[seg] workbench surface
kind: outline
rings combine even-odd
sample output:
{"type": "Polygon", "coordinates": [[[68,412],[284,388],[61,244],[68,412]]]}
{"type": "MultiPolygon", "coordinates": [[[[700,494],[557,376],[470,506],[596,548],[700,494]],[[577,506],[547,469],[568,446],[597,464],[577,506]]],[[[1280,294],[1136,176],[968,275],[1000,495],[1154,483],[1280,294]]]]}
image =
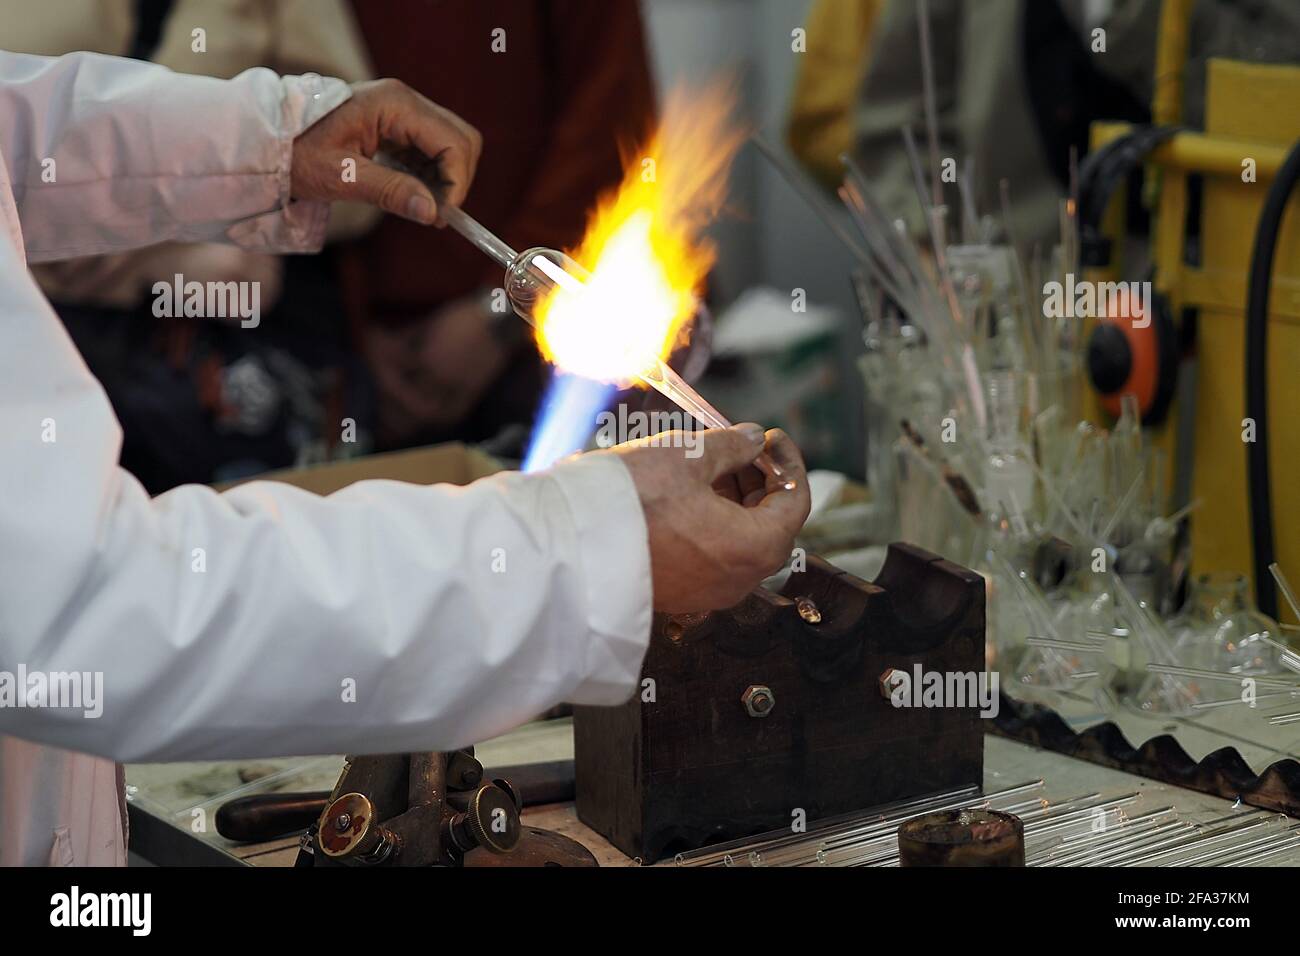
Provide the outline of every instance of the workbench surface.
{"type": "MultiPolygon", "coordinates": [[[[1140,792],[1148,806],[1173,806],[1192,819],[1214,819],[1234,813],[1234,805],[1229,801],[1092,764],[991,735],[985,735],[985,789],[990,791],[1042,778],[1047,782],[1040,796],[1058,802],[1089,793],[1140,792]]],[[[128,768],[133,803],[152,814],[168,816],[181,828],[193,820],[194,806],[203,807],[209,819],[219,804],[241,793],[227,792],[194,802],[195,779],[214,785],[224,779],[239,780],[238,771],[251,763],[237,764],[142,765],[128,768]],[[175,808],[189,800],[189,807],[175,808]]],[[[476,755],[485,765],[492,766],[570,759],[573,752],[571,719],[560,719],[530,724],[476,748],[476,755]]],[[[527,808],[522,817],[527,825],[558,831],[586,846],[603,866],[637,865],[577,819],[572,802],[527,808]]],[[[235,844],[206,829],[193,835],[231,862],[259,866],[291,866],[297,854],[297,835],[259,844],[235,844]]],[[[331,789],[341,766],[342,757],[263,762],[285,781],[279,789],[298,790],[331,789]]],[[[161,855],[146,852],[145,857],[160,862],[174,862],[161,855]]],[[[247,791],[265,777],[237,789],[247,791]]],[[[673,865],[671,858],[657,865],[673,865]]]]}

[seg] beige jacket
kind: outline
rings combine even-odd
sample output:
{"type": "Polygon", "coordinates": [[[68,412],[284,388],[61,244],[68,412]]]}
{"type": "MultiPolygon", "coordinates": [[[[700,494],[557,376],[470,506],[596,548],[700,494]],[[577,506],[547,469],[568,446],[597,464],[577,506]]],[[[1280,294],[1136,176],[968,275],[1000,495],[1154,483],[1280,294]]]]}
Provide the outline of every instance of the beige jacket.
{"type": "MultiPolygon", "coordinates": [[[[152,60],[177,72],[229,78],[258,65],[283,74],[315,73],[354,82],[372,78],[372,66],[345,0],[176,0],[152,60]]],[[[44,293],[58,301],[127,307],[137,303],[154,282],[180,272],[199,280],[256,279],[262,283],[264,308],[275,299],[280,282],[278,257],[227,246],[165,243],[127,253],[39,265],[32,269],[44,293]]],[[[0,0],[0,46],[9,51],[54,56],[81,50],[120,56],[128,52],[135,28],[134,0],[59,0],[53,3],[34,3],[29,0],[0,0]]],[[[368,230],[379,218],[374,208],[357,204],[337,204],[330,218],[327,240],[347,239],[368,230]]]]}

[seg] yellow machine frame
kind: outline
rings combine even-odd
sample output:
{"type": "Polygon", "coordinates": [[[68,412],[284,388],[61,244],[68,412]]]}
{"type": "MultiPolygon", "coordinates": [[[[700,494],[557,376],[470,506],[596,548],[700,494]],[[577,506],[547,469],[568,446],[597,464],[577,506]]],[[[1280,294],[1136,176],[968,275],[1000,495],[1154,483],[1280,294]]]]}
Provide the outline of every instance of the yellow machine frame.
{"type": "MultiPolygon", "coordinates": [[[[1180,133],[1149,154],[1147,181],[1157,183],[1158,197],[1153,213],[1152,246],[1156,291],[1166,297],[1177,320],[1187,307],[1197,310],[1197,357],[1191,495],[1202,503],[1191,519],[1193,571],[1252,573],[1245,447],[1243,443],[1245,318],[1249,264],[1263,200],[1290,147],[1300,138],[1300,67],[1211,60],[1208,68],[1204,133],[1180,133]],[[1203,178],[1199,266],[1185,263],[1185,233],[1190,177],[1203,178]]],[[[1300,494],[1295,494],[1300,468],[1300,397],[1294,388],[1300,355],[1300,204],[1292,197],[1278,238],[1269,309],[1269,413],[1274,535],[1277,562],[1300,578],[1300,494]]],[[[1166,4],[1160,31],[1153,119],[1159,125],[1179,122],[1190,3],[1180,0],[1166,4]]],[[[1150,433],[1154,443],[1178,461],[1176,418],[1188,410],[1175,408],[1168,423],[1150,433]]],[[[1095,124],[1093,149],[1127,132],[1126,124],[1095,124]]],[[[1118,220],[1119,198],[1108,215],[1118,220]]]]}

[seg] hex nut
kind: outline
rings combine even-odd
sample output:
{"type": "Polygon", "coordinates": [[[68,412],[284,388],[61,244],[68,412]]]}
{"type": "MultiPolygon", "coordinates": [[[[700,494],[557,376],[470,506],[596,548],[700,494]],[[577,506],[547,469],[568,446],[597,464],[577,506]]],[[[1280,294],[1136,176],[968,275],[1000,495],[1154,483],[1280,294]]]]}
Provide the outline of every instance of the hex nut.
{"type": "Polygon", "coordinates": [[[796,608],[798,613],[803,621],[809,624],[814,625],[820,624],[822,620],[822,615],[820,610],[814,602],[808,597],[799,597],[796,602],[796,608]]]}
{"type": "Polygon", "coordinates": [[[759,718],[768,716],[775,706],[775,696],[771,689],[764,685],[750,685],[743,694],[741,700],[749,716],[759,718]]]}
{"type": "Polygon", "coordinates": [[[879,679],[879,688],[882,697],[887,700],[891,700],[894,689],[893,682],[893,676],[896,674],[902,674],[906,677],[906,673],[892,667],[885,670],[881,675],[879,679]]]}

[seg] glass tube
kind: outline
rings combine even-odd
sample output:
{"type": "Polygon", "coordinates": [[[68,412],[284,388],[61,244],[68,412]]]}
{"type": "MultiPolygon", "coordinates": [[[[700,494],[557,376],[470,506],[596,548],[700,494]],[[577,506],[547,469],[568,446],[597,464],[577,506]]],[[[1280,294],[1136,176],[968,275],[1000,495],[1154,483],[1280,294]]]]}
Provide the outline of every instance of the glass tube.
{"type": "MultiPolygon", "coordinates": [[[[1300,853],[1300,825],[1294,825],[1287,828],[1277,844],[1260,848],[1243,856],[1220,862],[1220,866],[1233,867],[1261,865],[1264,861],[1283,854],[1293,857],[1300,853]]],[[[1295,865],[1295,859],[1289,859],[1284,865],[1295,865]]]]}
{"type": "Polygon", "coordinates": [[[1119,840],[1086,854],[1081,858],[1075,858],[1068,861],[1058,858],[1043,865],[1047,866],[1080,865],[1090,866],[1119,865],[1134,854],[1139,854],[1163,847],[1184,839],[1193,829],[1191,824],[1175,817],[1165,822],[1155,824],[1132,836],[1125,835],[1119,840]]]}
{"type": "Polygon", "coordinates": [[[1166,849],[1125,865],[1181,866],[1192,865],[1194,860],[1210,859],[1224,848],[1216,846],[1227,842],[1227,850],[1233,852],[1242,845],[1240,834],[1264,828],[1276,829],[1274,822],[1266,815],[1252,813],[1243,815],[1242,820],[1234,825],[1200,832],[1185,844],[1166,849]]]}
{"type": "Polygon", "coordinates": [[[1129,844],[1163,825],[1176,821],[1171,805],[1129,818],[1120,826],[1108,831],[1091,832],[1072,839],[1066,840],[1040,864],[1044,866],[1089,865],[1096,856],[1110,851],[1121,845],[1129,844]]]}
{"type": "Polygon", "coordinates": [[[1247,856],[1263,847],[1270,847],[1287,840],[1290,835],[1300,824],[1288,828],[1288,832],[1281,833],[1275,832],[1255,837],[1242,842],[1238,842],[1226,847],[1220,847],[1177,862],[1178,866],[1217,866],[1247,856]]]}

